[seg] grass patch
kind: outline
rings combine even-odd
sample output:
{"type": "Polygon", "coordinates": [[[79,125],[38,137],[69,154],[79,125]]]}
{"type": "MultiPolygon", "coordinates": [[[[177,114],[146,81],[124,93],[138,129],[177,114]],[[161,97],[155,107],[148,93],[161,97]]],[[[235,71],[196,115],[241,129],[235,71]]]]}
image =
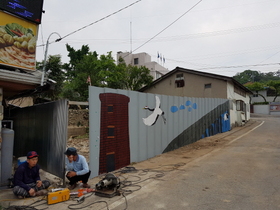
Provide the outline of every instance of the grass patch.
{"type": "MultiPolygon", "coordinates": [[[[89,134],[87,132],[86,134],[77,136],[77,137],[74,138],[78,139],[89,138],[89,134]]],[[[1,209],[0,208],[0,210],[1,210],[1,209]]]]}
{"type": "Polygon", "coordinates": [[[254,102],[253,105],[265,105],[269,104],[269,102],[254,102]]]}

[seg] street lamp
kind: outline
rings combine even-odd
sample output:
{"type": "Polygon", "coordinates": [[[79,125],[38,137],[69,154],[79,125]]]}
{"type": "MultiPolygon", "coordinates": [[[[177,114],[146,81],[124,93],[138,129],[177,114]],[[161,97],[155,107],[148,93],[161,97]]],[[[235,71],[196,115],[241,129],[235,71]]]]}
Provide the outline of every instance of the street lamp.
{"type": "Polygon", "coordinates": [[[61,34],[56,33],[58,32],[54,32],[50,34],[47,40],[45,52],[43,65],[43,69],[41,81],[41,86],[43,86],[44,82],[45,70],[46,66],[47,54],[48,50],[49,40],[51,36],[51,35],[56,34],[61,38],[55,40],[55,42],[57,42],[61,40],[62,39],[60,35],[61,34]]]}

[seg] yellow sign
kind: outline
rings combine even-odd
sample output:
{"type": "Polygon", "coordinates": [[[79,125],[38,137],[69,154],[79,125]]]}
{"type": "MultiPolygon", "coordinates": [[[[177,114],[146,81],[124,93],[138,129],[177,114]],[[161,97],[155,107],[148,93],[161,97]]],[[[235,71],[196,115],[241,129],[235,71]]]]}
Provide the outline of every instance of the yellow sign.
{"type": "Polygon", "coordinates": [[[21,19],[0,11],[0,64],[28,70],[36,70],[36,57],[35,59],[37,37],[37,33],[38,25],[25,21],[21,19]]]}

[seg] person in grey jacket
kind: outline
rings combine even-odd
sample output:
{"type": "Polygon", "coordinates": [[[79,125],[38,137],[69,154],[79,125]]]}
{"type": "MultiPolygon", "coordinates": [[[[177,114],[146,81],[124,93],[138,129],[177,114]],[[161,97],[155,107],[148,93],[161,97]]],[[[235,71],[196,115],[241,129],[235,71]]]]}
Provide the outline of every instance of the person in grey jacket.
{"type": "Polygon", "coordinates": [[[83,155],[79,155],[77,152],[77,149],[73,147],[69,147],[65,152],[64,154],[67,156],[66,161],[66,176],[69,181],[70,186],[68,187],[71,191],[72,190],[77,187],[77,182],[82,181],[83,185],[83,188],[90,188],[90,187],[87,183],[91,172],[89,169],[88,164],[85,157],[83,155]]]}

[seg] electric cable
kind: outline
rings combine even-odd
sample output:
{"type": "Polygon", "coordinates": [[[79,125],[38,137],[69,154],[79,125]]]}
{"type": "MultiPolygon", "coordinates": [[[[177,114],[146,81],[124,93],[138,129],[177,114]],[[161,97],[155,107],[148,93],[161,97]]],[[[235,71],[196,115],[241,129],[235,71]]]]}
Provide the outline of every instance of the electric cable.
{"type": "Polygon", "coordinates": [[[105,201],[96,201],[84,206],[76,208],[71,206],[77,206],[84,202],[83,200],[81,203],[75,204],[71,204],[67,207],[70,209],[82,209],[88,207],[97,203],[105,203],[107,208],[107,210],[109,210],[108,203],[105,201]]]}
{"type": "Polygon", "coordinates": [[[274,56],[280,52],[279,50],[278,52],[277,52],[265,59],[258,64],[260,64],[274,56]]]}
{"type": "MultiPolygon", "coordinates": [[[[166,172],[170,172],[176,170],[180,167],[184,166],[187,163],[178,163],[176,164],[164,165],[157,167],[157,169],[165,167],[171,167],[170,169],[166,170],[145,169],[141,169],[139,170],[134,167],[132,167],[128,166],[116,171],[113,173],[114,175],[120,173],[121,175],[115,177],[118,179],[119,183],[119,188],[117,189],[124,198],[125,199],[124,203],[125,203],[125,210],[128,208],[128,201],[126,195],[128,195],[140,190],[143,187],[139,185],[139,184],[146,181],[150,179],[159,180],[164,181],[159,178],[161,178],[165,175],[164,171],[166,172]],[[138,175],[129,175],[125,178],[122,174],[134,173],[139,171],[138,175]],[[140,175],[141,176],[145,176],[149,174],[147,173],[154,173],[149,176],[149,177],[145,179],[141,179],[140,175]]],[[[94,193],[93,191],[90,196],[85,196],[79,203],[75,204],[71,204],[67,207],[70,209],[82,209],[93,205],[99,203],[105,203],[106,205],[106,209],[109,210],[109,205],[107,201],[97,201],[81,206],[88,197],[92,196],[94,193]]],[[[102,179],[107,176],[105,175],[107,174],[103,174],[99,177],[102,179]]]]}
{"type": "Polygon", "coordinates": [[[228,68],[235,68],[246,67],[250,67],[263,66],[276,65],[280,65],[280,61],[279,63],[275,63],[261,64],[245,65],[229,66],[212,67],[208,67],[197,69],[198,70],[213,69],[228,68]]]}
{"type": "MultiPolygon", "coordinates": [[[[138,0],[134,2],[114,12],[98,20],[91,23],[76,30],[66,35],[61,37],[61,38],[56,39],[54,42],[50,42],[49,44],[60,41],[65,38],[84,29],[103,20],[109,18],[109,17],[114,15],[128,8],[141,1],[143,0],[138,0]]],[[[45,44],[44,44],[40,45],[39,45],[36,47],[45,46],[45,44]]]]}
{"type": "Polygon", "coordinates": [[[151,38],[135,49],[130,53],[130,54],[135,51],[139,49],[140,48],[145,45],[156,37],[167,29],[180,19],[194,8],[200,3],[203,1],[201,0],[198,2],[184,13],[171,23],[155,35],[151,38]]]}
{"type": "Polygon", "coordinates": [[[128,204],[126,196],[122,193],[121,195],[125,198],[125,202],[126,206],[124,210],[126,210],[128,206],[128,204]]]}
{"type": "Polygon", "coordinates": [[[34,208],[41,205],[46,204],[46,202],[44,203],[33,206],[35,204],[42,201],[42,200],[44,201],[46,200],[41,199],[39,200],[38,200],[28,205],[24,205],[16,206],[17,205],[10,206],[7,208],[3,208],[6,210],[43,210],[49,208],[47,207],[40,209],[34,208]]]}
{"type": "MultiPolygon", "coordinates": [[[[280,22],[274,22],[276,23],[271,23],[267,24],[250,26],[239,28],[234,28],[216,31],[212,31],[197,33],[181,35],[162,37],[157,37],[159,38],[153,40],[153,42],[162,42],[173,41],[189,39],[201,38],[213,36],[218,36],[236,33],[248,32],[249,31],[260,30],[272,28],[280,26],[280,22]]],[[[78,43],[86,41],[99,41],[97,42],[103,41],[107,42],[109,41],[113,42],[124,43],[126,44],[128,42],[127,39],[98,39],[90,38],[88,39],[84,39],[80,41],[78,40],[71,40],[71,42],[78,43]]],[[[147,39],[145,38],[141,38],[137,39],[133,39],[134,43],[137,42],[142,42],[147,39]]]]}

